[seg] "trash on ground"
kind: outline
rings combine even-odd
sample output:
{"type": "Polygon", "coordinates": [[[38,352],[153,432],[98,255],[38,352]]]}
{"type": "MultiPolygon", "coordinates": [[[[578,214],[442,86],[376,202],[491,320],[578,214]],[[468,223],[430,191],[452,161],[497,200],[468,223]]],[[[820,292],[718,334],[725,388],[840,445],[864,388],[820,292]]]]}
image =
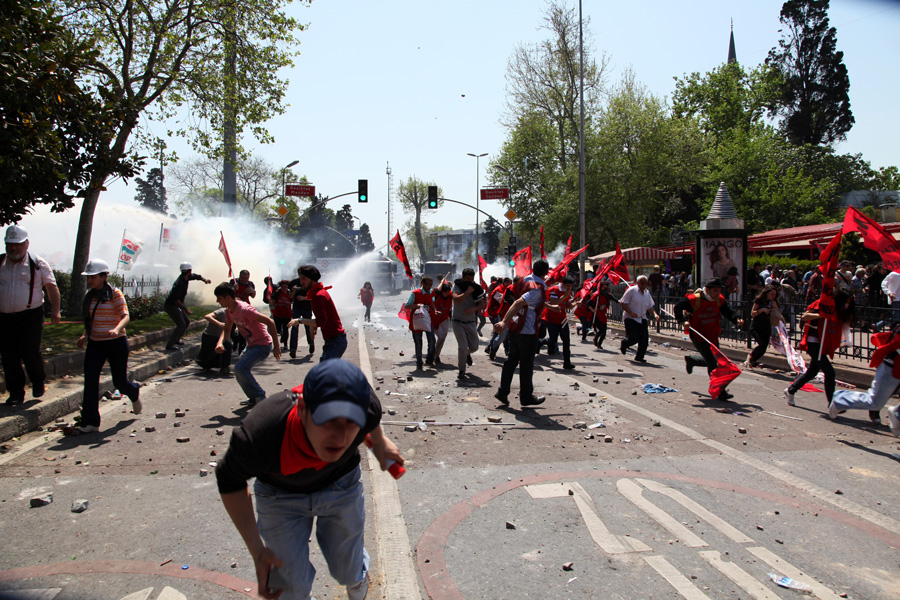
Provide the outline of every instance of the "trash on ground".
{"type": "Polygon", "coordinates": [[[813,592],[813,588],[807,584],[793,579],[789,577],[780,575],[775,573],[769,573],[769,578],[780,587],[796,590],[808,594],[813,592]]]}
{"type": "Polygon", "coordinates": [[[662,393],[674,392],[678,392],[678,390],[673,388],[668,387],[661,384],[647,383],[642,386],[642,391],[649,394],[662,393]]]}

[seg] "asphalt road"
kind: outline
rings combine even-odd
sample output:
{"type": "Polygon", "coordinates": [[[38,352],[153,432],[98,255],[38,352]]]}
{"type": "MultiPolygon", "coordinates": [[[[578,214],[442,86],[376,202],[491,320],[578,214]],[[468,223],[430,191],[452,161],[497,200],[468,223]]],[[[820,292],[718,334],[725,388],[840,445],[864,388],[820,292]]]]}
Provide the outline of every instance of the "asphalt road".
{"type": "MultiPolygon", "coordinates": [[[[547,403],[536,408],[503,407],[494,399],[503,353],[492,363],[480,348],[465,382],[456,380],[456,343],[451,332],[443,352],[444,368],[416,371],[411,335],[396,315],[401,298],[377,297],[372,322],[359,329],[357,306],[340,308],[351,341],[345,357],[369,372],[387,411],[385,428],[406,457],[407,473],[398,483],[383,473],[364,470],[368,501],[367,546],[373,559],[371,598],[495,599],[500,598],[791,598],[799,592],[774,585],[770,571],[808,583],[818,598],[900,598],[900,445],[886,428],[871,425],[865,412],[830,422],[822,394],[798,393],[796,407],[788,407],[781,395],[787,378],[771,371],[744,373],[730,386],[735,402],[710,402],[705,373],[685,374],[682,352],[653,345],[645,365],[620,354],[614,337],[599,352],[573,335],[573,371],[561,371],[562,357],[539,356],[534,381],[547,403]],[[643,383],[658,383],[679,391],[644,394],[643,383]]],[[[246,413],[236,381],[184,367],[145,383],[143,415],[131,415],[127,401],[105,402],[101,433],[73,438],[39,431],[19,439],[0,460],[0,597],[68,600],[256,597],[251,559],[218,500],[212,465],[227,445],[229,431],[246,413]],[[52,492],[52,504],[30,509],[29,499],[52,492]],[[74,499],[88,499],[88,510],[77,515],[69,510],[74,499]]],[[[296,360],[265,361],[256,372],[269,394],[299,384],[316,358],[301,354],[296,360]]],[[[344,598],[313,543],[313,561],[319,570],[314,597],[344,598]]]]}

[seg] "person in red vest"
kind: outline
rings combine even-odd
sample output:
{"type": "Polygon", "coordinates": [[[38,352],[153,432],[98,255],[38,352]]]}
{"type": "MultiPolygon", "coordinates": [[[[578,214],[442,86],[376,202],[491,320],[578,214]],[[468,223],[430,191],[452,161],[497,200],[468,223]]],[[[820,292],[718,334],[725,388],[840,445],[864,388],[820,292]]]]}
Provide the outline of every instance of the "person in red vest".
{"type": "MultiPolygon", "coordinates": [[[[278,285],[278,288],[271,294],[269,303],[277,331],[281,338],[282,351],[287,353],[290,331],[288,324],[292,317],[291,309],[292,303],[292,299],[290,295],[288,280],[281,280],[278,285]]],[[[272,341],[277,344],[277,339],[272,341]]]]}
{"type": "MultiPolygon", "coordinates": [[[[507,312],[515,299],[513,292],[514,280],[506,276],[490,295],[488,307],[488,316],[493,324],[497,324],[507,312]]],[[[508,330],[505,329],[499,333],[494,332],[490,341],[486,346],[485,351],[489,356],[490,360],[494,360],[501,344],[502,344],[507,355],[509,354],[508,330]]],[[[521,279],[517,276],[516,280],[521,279]]]]}
{"type": "MultiPolygon", "coordinates": [[[[593,342],[596,348],[601,349],[606,336],[608,316],[608,310],[611,302],[619,302],[610,294],[608,281],[601,281],[599,290],[582,300],[576,308],[576,316],[580,308],[587,316],[589,327],[584,325],[585,321],[583,319],[582,333],[589,328],[594,331],[594,338],[593,342]]],[[[583,342],[585,338],[583,334],[583,342]]]]}
{"type": "Polygon", "coordinates": [[[298,268],[298,277],[302,291],[311,305],[312,318],[293,319],[288,326],[299,324],[321,330],[324,343],[320,361],[336,358],[341,358],[348,345],[346,334],[333,301],[326,287],[320,282],[321,274],[317,267],[313,265],[304,265],[298,268]]]}
{"type": "Polygon", "coordinates": [[[803,336],[799,347],[810,355],[810,361],[805,372],[800,374],[783,392],[790,407],[795,405],[794,395],[803,386],[814,378],[821,369],[824,375],[824,384],[826,399],[830,408],[835,391],[835,370],[829,359],[840,346],[844,325],[852,319],[854,311],[853,295],[849,290],[836,288],[831,291],[839,324],[826,318],[820,312],[821,298],[812,303],[801,316],[801,321],[805,323],[803,336]]]}
{"type": "Polygon", "coordinates": [[[358,296],[366,309],[364,317],[364,321],[371,322],[371,306],[372,306],[375,294],[374,290],[370,282],[366,281],[360,291],[358,296]]]}
{"type": "Polygon", "coordinates": [[[434,366],[435,342],[433,329],[419,330],[414,329],[414,322],[413,315],[417,310],[422,309],[428,313],[432,319],[433,303],[433,295],[431,289],[433,282],[432,276],[423,275],[420,280],[421,287],[412,291],[405,305],[409,315],[409,328],[413,336],[417,369],[421,370],[423,366],[422,353],[422,337],[424,332],[427,342],[427,350],[425,362],[428,366],[434,366]]]}
{"type": "MultiPolygon", "coordinates": [[[[739,327],[743,327],[743,320],[733,313],[722,294],[722,281],[717,278],[709,278],[705,284],[704,288],[688,294],[673,306],[677,322],[684,324],[686,332],[700,355],[685,355],[686,373],[691,374],[694,367],[706,367],[710,374],[717,367],[718,363],[710,347],[710,343],[719,346],[719,335],[721,331],[721,317],[725,318],[739,327]]],[[[724,388],[717,399],[726,400],[734,397],[724,388]]]]}
{"type": "Polygon", "coordinates": [[[568,310],[572,303],[572,288],[575,280],[570,276],[566,276],[557,284],[548,288],[546,292],[546,298],[542,317],[547,326],[548,337],[540,343],[546,342],[549,356],[557,353],[557,339],[562,340],[564,361],[563,369],[570,370],[576,368],[571,362],[570,335],[568,319],[568,310]]]}
{"type": "Polygon", "coordinates": [[[440,357],[442,348],[450,329],[453,301],[451,293],[452,287],[449,283],[443,282],[439,287],[434,290],[433,295],[432,329],[435,337],[434,356],[434,362],[435,366],[442,364],[440,357]]]}
{"type": "MultiPolygon", "coordinates": [[[[239,278],[230,280],[230,283],[234,286],[236,299],[240,300],[250,305],[250,298],[255,298],[256,294],[255,285],[250,279],[250,274],[248,270],[241,270],[239,273],[239,278]]],[[[239,330],[235,327],[232,339],[234,346],[235,354],[239,356],[247,346],[247,342],[239,330]]],[[[277,339],[272,342],[277,344],[277,339]]]]}

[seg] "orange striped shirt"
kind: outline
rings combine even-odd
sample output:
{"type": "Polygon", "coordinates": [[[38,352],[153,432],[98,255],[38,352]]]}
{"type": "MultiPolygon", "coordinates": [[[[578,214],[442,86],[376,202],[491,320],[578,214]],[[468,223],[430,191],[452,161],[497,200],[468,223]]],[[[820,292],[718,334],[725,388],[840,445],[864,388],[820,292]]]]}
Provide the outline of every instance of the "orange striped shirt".
{"type": "MultiPolygon", "coordinates": [[[[99,305],[96,301],[91,303],[90,310],[93,316],[90,335],[90,339],[96,341],[102,341],[114,339],[116,338],[108,333],[110,330],[116,327],[120,320],[129,314],[124,295],[119,289],[113,287],[113,297],[111,301],[104,302],[99,305]]],[[[119,337],[124,337],[127,333],[123,330],[119,337]]]]}

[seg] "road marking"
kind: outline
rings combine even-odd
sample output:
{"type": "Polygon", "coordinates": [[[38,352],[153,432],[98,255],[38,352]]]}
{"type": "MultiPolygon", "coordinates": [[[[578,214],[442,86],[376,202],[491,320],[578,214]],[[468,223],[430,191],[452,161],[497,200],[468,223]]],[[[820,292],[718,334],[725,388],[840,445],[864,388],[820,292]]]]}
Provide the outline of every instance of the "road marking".
{"type": "Polygon", "coordinates": [[[151,587],[129,594],[120,600],[147,600],[152,592],[154,588],[151,587]]]}
{"type": "Polygon", "coordinates": [[[526,486],[526,490],[534,499],[541,499],[571,496],[580,512],[592,538],[606,554],[621,554],[651,551],[651,548],[636,538],[622,535],[616,535],[610,532],[598,514],[593,500],[584,488],[578,482],[568,482],[561,485],[557,484],[547,484],[526,486]]]}
{"type": "Polygon", "coordinates": [[[688,547],[704,547],[709,546],[706,542],[653,503],[643,497],[643,490],[638,484],[629,479],[621,479],[616,483],[618,491],[671,533],[683,544],[688,547]]]}
{"type": "MultiPolygon", "coordinates": [[[[799,489],[822,502],[835,506],[848,513],[900,536],[900,522],[838,495],[813,483],[720,442],[709,438],[686,426],[625,400],[618,398],[607,392],[603,392],[609,402],[645,416],[677,431],[693,440],[715,449],[721,453],[765,473],[774,478],[788,485],[799,489]]],[[[561,373],[558,377],[579,383],[581,389],[591,392],[600,392],[600,390],[561,373]]]]}
{"type": "Polygon", "coordinates": [[[709,597],[705,594],[683,575],[667,560],[663,557],[654,555],[652,556],[643,556],[644,560],[653,568],[677,591],[688,600],[709,600],[709,597]]]}
{"type": "Polygon", "coordinates": [[[840,600],[840,595],[817,581],[815,578],[795,567],[778,556],[768,549],[763,547],[748,547],[747,550],[769,565],[774,570],[778,571],[782,574],[798,581],[802,581],[811,587],[815,596],[822,600],[840,600]]]}
{"type": "Polygon", "coordinates": [[[62,588],[48,588],[44,589],[33,589],[11,590],[2,591],[4,600],[53,600],[62,590],[62,588]]]}
{"type": "Polygon", "coordinates": [[[645,479],[635,479],[640,483],[652,491],[668,496],[680,504],[717,529],[736,543],[749,543],[754,541],[749,537],[681,492],[673,489],[656,481],[645,479]]]}
{"type": "MultiPolygon", "coordinates": [[[[386,472],[381,472],[377,461],[370,452],[365,452],[367,468],[370,472],[376,509],[373,511],[378,553],[385,575],[383,596],[392,600],[420,600],[422,597],[418,587],[417,575],[411,553],[410,543],[405,522],[402,515],[402,508],[396,481],[386,472]]],[[[360,367],[371,385],[373,380],[365,336],[364,326],[357,329],[360,367]]]]}
{"type": "Polygon", "coordinates": [[[780,596],[771,592],[767,587],[734,563],[722,560],[720,552],[716,551],[704,551],[699,552],[700,556],[706,560],[714,567],[753,597],[759,600],[780,600],[780,596]]]}

